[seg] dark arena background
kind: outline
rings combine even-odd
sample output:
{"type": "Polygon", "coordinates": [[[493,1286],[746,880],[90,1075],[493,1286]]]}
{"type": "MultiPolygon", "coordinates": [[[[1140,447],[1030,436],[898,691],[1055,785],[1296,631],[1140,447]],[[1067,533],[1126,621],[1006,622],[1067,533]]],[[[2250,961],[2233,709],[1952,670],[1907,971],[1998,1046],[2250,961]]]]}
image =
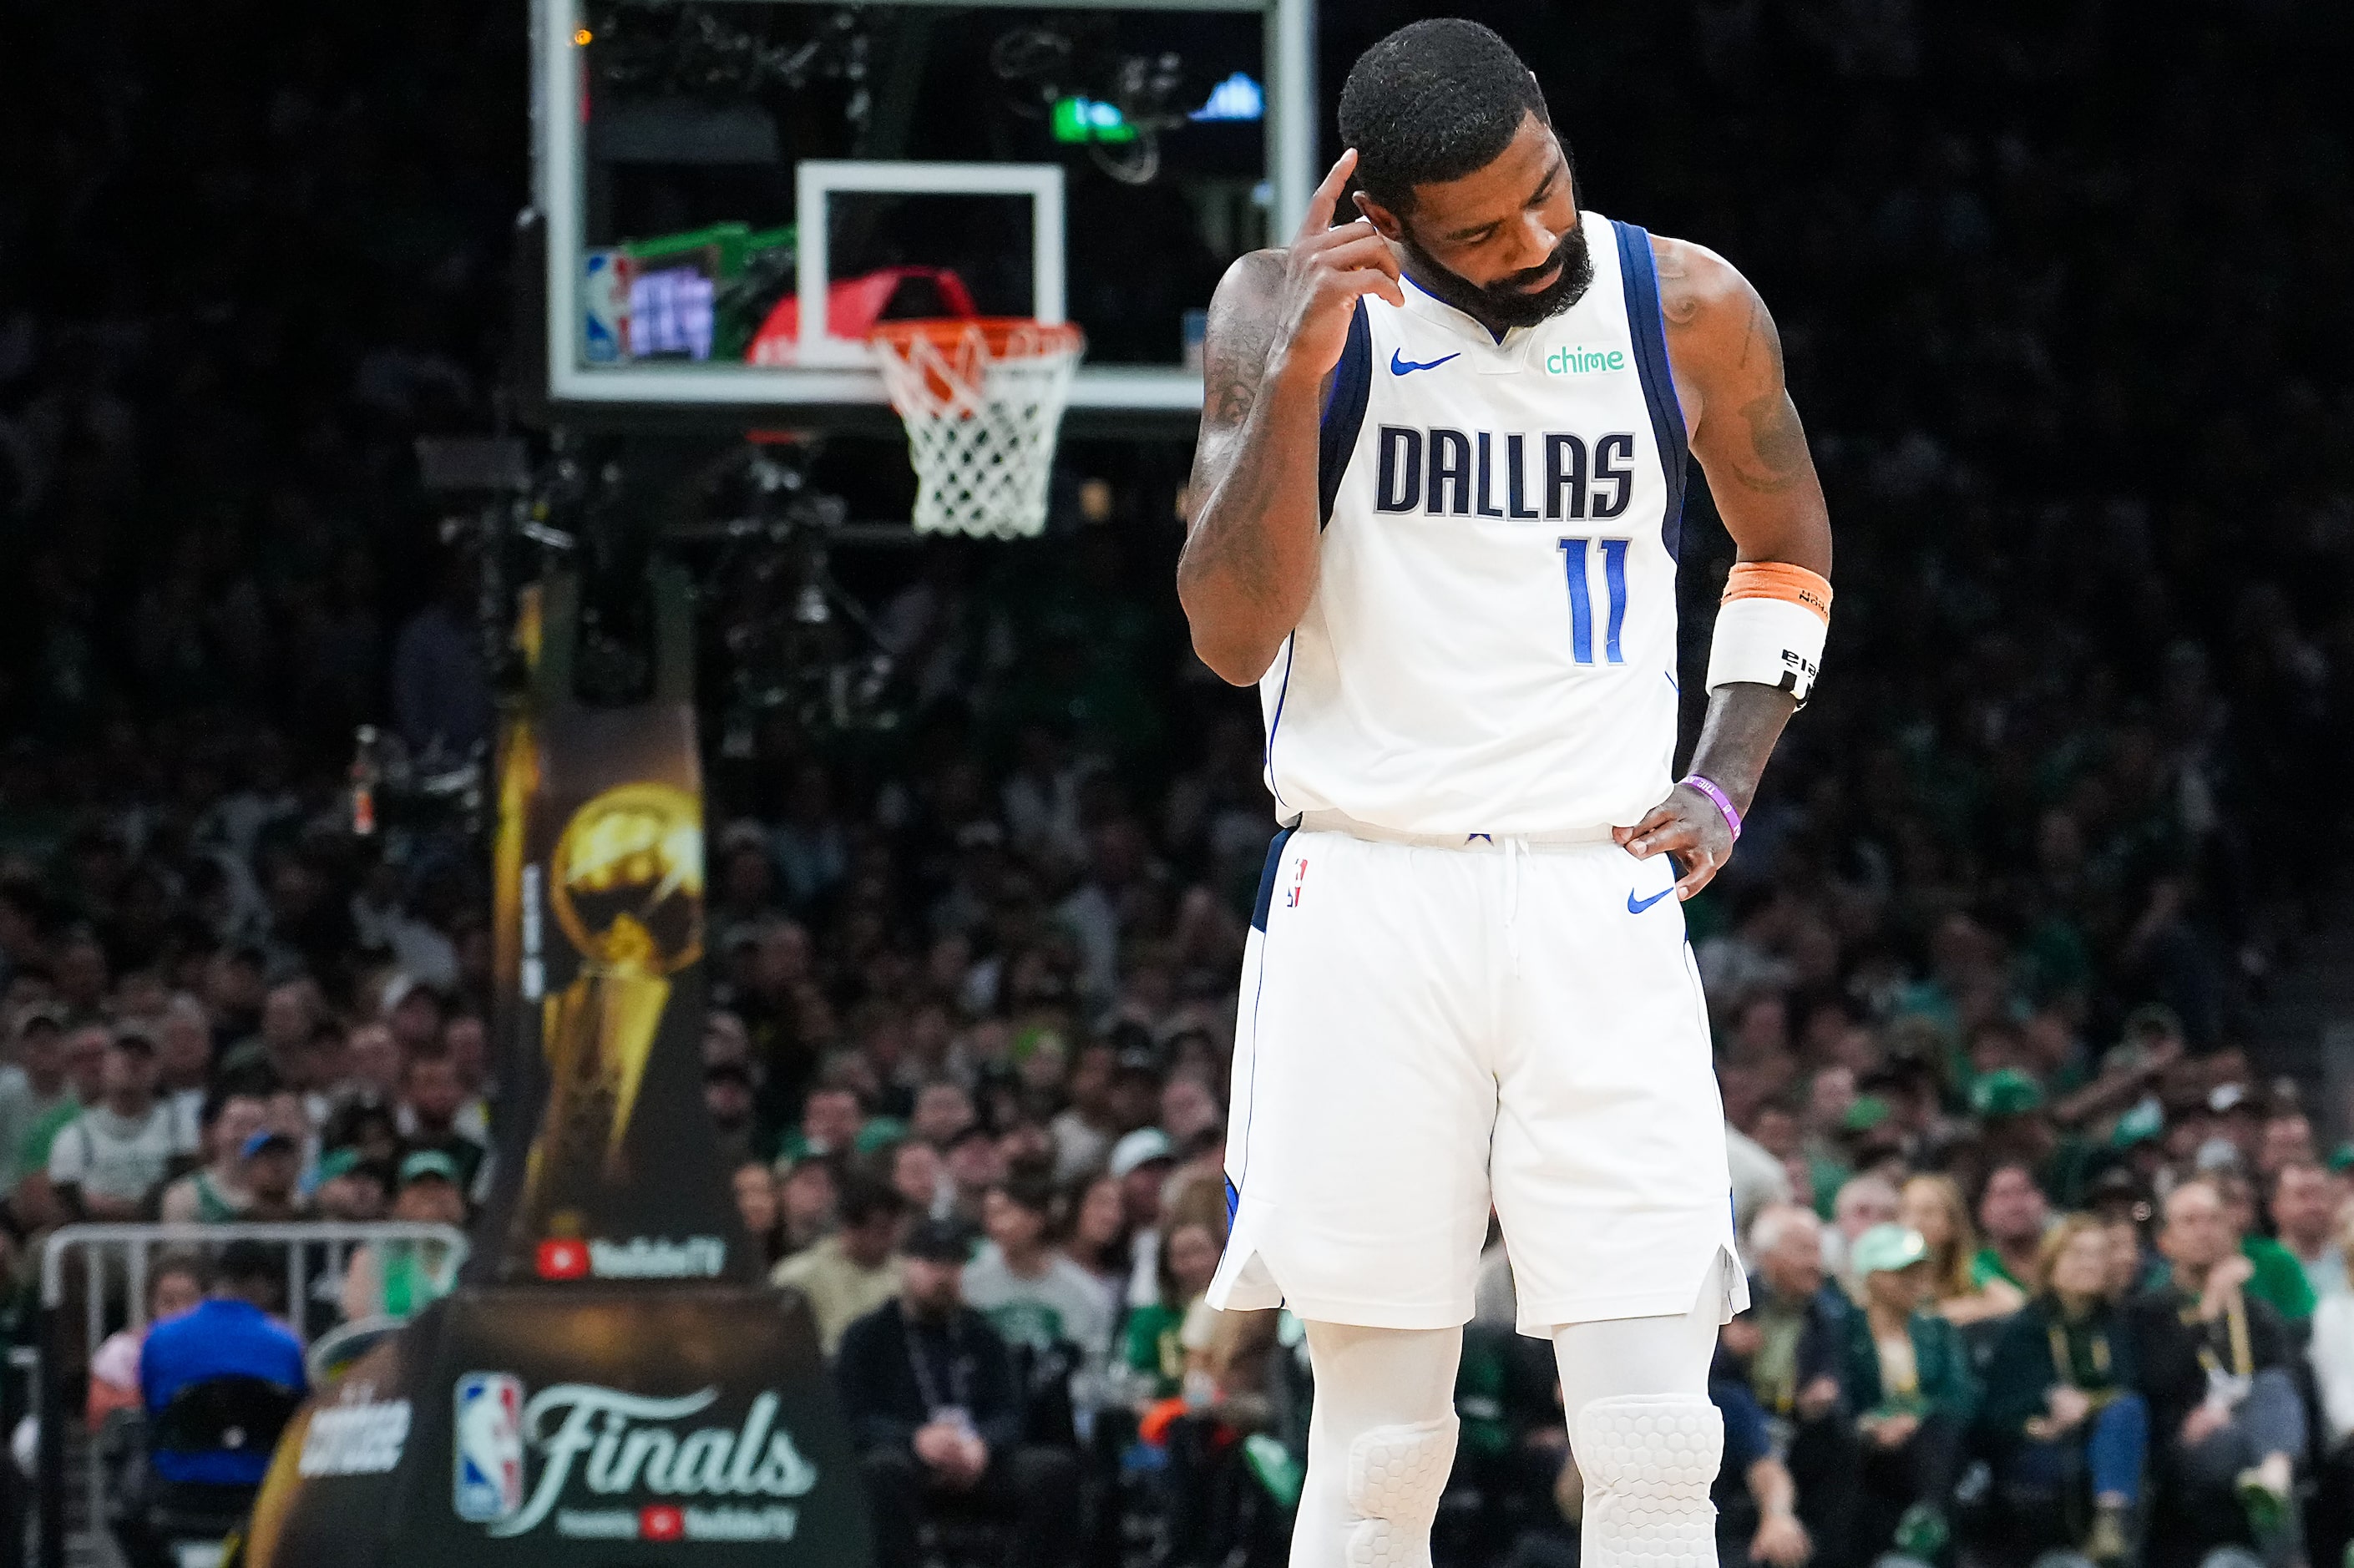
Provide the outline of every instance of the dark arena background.
{"type": "MultiPolygon", "coordinates": [[[[1199,313],[1235,256],[1283,234],[1334,156],[1337,88],[1364,48],[1431,7],[1282,0],[1083,6],[627,0],[170,7],[93,0],[10,7],[0,125],[0,1566],[489,1563],[1273,1568],[1286,1561],[1312,1391],[1296,1320],[1202,1304],[1229,1221],[1220,1169],[1239,969],[1274,816],[1257,704],[1195,660],[1173,588],[1199,405],[1199,313]],[[1047,313],[1048,276],[1088,340],[1034,538],[917,534],[906,435],[859,362],[831,373],[792,323],[811,159],[948,181],[820,200],[826,283],[905,267],[866,314],[1047,313]],[[966,1386],[917,1399],[895,1298],[942,1281],[979,1312],[966,1386]],[[908,1434],[938,1404],[959,1407],[991,1455],[969,1486],[927,1488],[908,1434]],[[956,183],[1028,169],[1028,196],[956,183]]],[[[1686,911],[1711,1014],[1755,1309],[1723,1332],[1719,1552],[1728,1565],[2354,1565],[2354,935],[2345,852],[2354,694],[2354,151],[2345,103],[2354,10],[2313,0],[1522,0],[1466,5],[1535,69],[1592,207],[1729,258],[1773,308],[1837,535],[1838,613],[1818,695],[1790,725],[1732,864],[1686,911]],[[2194,1463],[2182,1425],[2262,1406],[2245,1466],[2194,1463]],[[2176,1234],[2190,1192],[2232,1232],[2220,1264],[2176,1234]],[[1888,1334],[1922,1350],[1912,1394],[1882,1389],[1888,1334]],[[2229,1343],[2184,1367],[2203,1311],[2229,1343]]],[[[1500,1243],[1490,1248],[1458,1392],[1461,1445],[1433,1534],[1440,1568],[1575,1563],[1579,1492],[1546,1343],[1516,1337],[1500,1243]]],[[[1732,544],[1694,482],[1681,557],[1686,750],[1732,544]]]]}

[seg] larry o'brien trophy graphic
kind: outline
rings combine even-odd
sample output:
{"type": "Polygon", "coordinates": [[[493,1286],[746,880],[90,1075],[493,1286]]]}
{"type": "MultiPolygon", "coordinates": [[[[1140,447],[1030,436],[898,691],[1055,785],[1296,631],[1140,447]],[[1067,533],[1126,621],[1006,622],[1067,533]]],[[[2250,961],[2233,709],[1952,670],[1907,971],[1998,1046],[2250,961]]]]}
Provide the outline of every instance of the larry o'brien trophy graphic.
{"type": "MultiPolygon", "coordinates": [[[[544,1274],[579,1239],[580,1205],[593,1195],[620,1198],[633,1181],[626,1139],[652,1050],[673,989],[671,977],[695,965],[703,956],[701,804],[691,789],[643,779],[608,788],[574,811],[560,831],[549,860],[524,867],[522,997],[541,1002],[541,1038],[550,1076],[549,1099],[537,1139],[528,1153],[523,1197],[510,1222],[511,1235],[535,1243],[535,1260],[544,1274]],[[568,985],[543,997],[545,906],[579,964],[568,985]]],[[[696,1260],[681,1273],[719,1272],[714,1257],[696,1260]]]]}
{"type": "Polygon", "coordinates": [[[494,931],[501,1095],[493,1195],[474,1230],[475,1250],[456,1292],[367,1351],[297,1417],[279,1446],[242,1546],[249,1568],[408,1568],[408,1564],[858,1568],[869,1559],[863,1498],[805,1302],[769,1287],[736,1213],[701,1094],[704,929],[702,810],[684,577],[657,566],[650,575],[657,625],[652,700],[626,707],[588,707],[572,694],[578,586],[559,577],[525,594],[518,629],[532,694],[507,719],[499,762],[494,931]]]}

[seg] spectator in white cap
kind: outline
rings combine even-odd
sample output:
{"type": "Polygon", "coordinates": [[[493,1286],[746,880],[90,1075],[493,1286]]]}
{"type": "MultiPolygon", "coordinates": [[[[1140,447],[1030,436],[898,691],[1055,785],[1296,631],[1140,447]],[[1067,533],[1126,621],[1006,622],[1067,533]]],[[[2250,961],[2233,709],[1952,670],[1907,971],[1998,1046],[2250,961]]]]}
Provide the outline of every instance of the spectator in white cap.
{"type": "Polygon", "coordinates": [[[1160,1234],[1166,1181],[1174,1164],[1174,1150],[1165,1132],[1149,1126],[1126,1134],[1114,1146],[1107,1170],[1120,1184],[1123,1207],[1132,1238],[1132,1269],[1128,1294],[1129,1306],[1142,1306],[1160,1298],[1160,1234]]]}
{"type": "Polygon", "coordinates": [[[1873,1226],[1854,1239],[1850,1255],[1864,1310],[1850,1315],[1845,1384],[1861,1438],[1861,1495],[1854,1545],[1868,1556],[1893,1543],[1904,1555],[1935,1562],[1948,1539],[1946,1519],[1978,1397],[1968,1354],[1954,1324],[1929,1308],[1933,1288],[1931,1249],[1919,1231],[1890,1222],[1873,1226]]]}

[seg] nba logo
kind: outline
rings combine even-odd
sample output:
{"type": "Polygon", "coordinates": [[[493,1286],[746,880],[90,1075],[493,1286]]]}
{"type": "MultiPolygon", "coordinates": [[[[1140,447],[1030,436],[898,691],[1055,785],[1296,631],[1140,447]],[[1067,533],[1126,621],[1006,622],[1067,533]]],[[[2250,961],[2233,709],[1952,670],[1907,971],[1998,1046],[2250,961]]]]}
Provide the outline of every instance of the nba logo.
{"type": "Polygon", "coordinates": [[[454,1510],[461,1520],[489,1524],[513,1517],[524,1502],[523,1385],[517,1378],[504,1373],[472,1372],[458,1380],[453,1404],[454,1510]]]}
{"type": "Polygon", "coordinates": [[[582,314],[581,358],[586,364],[625,364],[631,357],[631,295],[635,269],[633,260],[624,250],[589,250],[584,257],[581,294],[582,314]]]}

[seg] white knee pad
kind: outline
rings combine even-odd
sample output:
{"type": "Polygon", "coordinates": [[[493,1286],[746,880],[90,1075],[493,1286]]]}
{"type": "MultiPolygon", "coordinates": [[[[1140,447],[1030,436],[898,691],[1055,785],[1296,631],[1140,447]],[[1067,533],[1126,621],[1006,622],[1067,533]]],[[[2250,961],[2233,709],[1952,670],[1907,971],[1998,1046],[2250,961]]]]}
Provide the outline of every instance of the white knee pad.
{"type": "Polygon", "coordinates": [[[1582,1552],[1585,1568],[1715,1568],[1714,1510],[1709,1494],[1722,1462],[1722,1417],[1709,1400],[1690,1393],[1616,1397],[1594,1401],[1578,1413],[1574,1437],[1575,1453],[1586,1484],[1582,1552]]]}
{"type": "Polygon", "coordinates": [[[1352,1510],[1362,1516],[1347,1531],[1347,1568],[1416,1568],[1430,1563],[1430,1529],[1453,1462],[1458,1422],[1451,1413],[1428,1422],[1378,1427],[1360,1435],[1349,1451],[1347,1495],[1352,1510]]]}

